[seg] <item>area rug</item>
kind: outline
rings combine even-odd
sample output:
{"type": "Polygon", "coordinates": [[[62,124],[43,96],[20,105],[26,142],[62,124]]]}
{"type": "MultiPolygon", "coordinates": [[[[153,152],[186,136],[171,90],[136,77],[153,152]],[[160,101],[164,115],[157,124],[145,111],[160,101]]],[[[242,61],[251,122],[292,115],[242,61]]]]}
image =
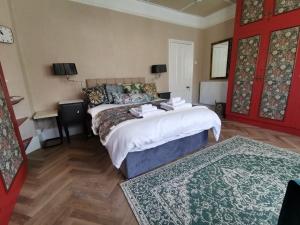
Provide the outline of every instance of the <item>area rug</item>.
{"type": "Polygon", "coordinates": [[[121,186],[130,205],[140,225],[167,225],[171,224],[200,225],[239,225],[243,224],[252,225],[276,225],[286,189],[288,181],[300,177],[300,154],[259,142],[237,136],[215,145],[134,179],[124,182],[121,186]]]}

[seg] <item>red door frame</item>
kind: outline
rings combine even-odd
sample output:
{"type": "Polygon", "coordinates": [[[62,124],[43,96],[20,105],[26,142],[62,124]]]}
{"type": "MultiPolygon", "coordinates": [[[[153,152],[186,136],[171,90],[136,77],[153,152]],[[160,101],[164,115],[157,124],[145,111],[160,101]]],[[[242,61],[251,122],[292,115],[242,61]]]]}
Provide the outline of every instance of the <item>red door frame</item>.
{"type": "Polygon", "coordinates": [[[24,147],[19,130],[17,122],[10,99],[8,90],[6,84],[5,79],[2,68],[1,63],[0,64],[0,84],[3,90],[4,95],[6,102],[11,118],[15,132],[21,151],[23,157],[23,161],[13,181],[9,190],[6,190],[2,176],[0,176],[1,181],[0,184],[0,225],[7,225],[9,221],[11,215],[21,188],[25,180],[27,172],[28,163],[24,147]]]}
{"type": "Polygon", "coordinates": [[[294,72],[292,80],[292,84],[290,90],[290,95],[286,111],[286,116],[283,122],[259,117],[259,113],[260,101],[263,89],[265,69],[267,62],[270,36],[273,31],[296,26],[300,26],[300,20],[299,13],[300,9],[278,15],[271,16],[269,12],[274,12],[275,5],[275,1],[271,0],[265,0],[264,7],[264,19],[245,25],[240,26],[240,17],[241,19],[243,0],[237,1],[235,26],[231,62],[231,67],[228,82],[228,87],[227,102],[228,106],[226,110],[226,115],[228,119],[244,122],[254,125],[300,135],[300,120],[297,115],[300,115],[300,92],[298,87],[300,87],[300,45],[299,43],[295,63],[294,72]],[[240,39],[253,36],[260,35],[260,46],[258,62],[253,87],[250,110],[248,115],[244,115],[231,112],[232,99],[233,93],[235,70],[238,52],[238,43],[240,39]]]}

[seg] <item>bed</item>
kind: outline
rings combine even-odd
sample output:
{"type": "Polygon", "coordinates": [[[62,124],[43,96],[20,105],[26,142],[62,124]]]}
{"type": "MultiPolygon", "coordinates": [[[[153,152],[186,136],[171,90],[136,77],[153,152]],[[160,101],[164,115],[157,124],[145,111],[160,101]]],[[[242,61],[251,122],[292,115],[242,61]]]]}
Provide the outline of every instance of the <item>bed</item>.
{"type": "MultiPolygon", "coordinates": [[[[119,115],[123,119],[124,115],[130,117],[128,109],[133,106],[127,105],[103,104],[88,110],[91,120],[91,124],[94,134],[99,135],[101,144],[107,149],[112,161],[113,165],[122,172],[125,177],[129,179],[145,173],[170,162],[201,149],[208,143],[208,130],[211,128],[217,141],[220,134],[221,122],[218,116],[212,111],[205,107],[197,106],[190,109],[172,111],[166,112],[162,115],[158,115],[147,118],[137,119],[131,118],[124,121],[115,126],[108,124],[112,120],[118,119],[119,115]]],[[[100,84],[139,83],[145,83],[145,78],[126,78],[124,79],[90,79],[86,80],[86,86],[90,88],[100,84]]],[[[153,104],[159,105],[161,100],[152,101],[153,104]]]]}

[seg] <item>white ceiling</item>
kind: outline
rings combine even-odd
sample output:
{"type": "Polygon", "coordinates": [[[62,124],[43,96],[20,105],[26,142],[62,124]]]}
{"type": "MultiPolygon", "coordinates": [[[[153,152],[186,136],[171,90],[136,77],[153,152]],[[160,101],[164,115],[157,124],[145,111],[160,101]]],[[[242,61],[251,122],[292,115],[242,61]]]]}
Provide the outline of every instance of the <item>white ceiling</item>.
{"type": "Polygon", "coordinates": [[[205,17],[210,15],[220,10],[235,4],[235,0],[140,0],[148,3],[173,9],[182,12],[198,16],[205,17]]]}
{"type": "MultiPolygon", "coordinates": [[[[185,26],[203,29],[217,24],[228,20],[234,18],[235,14],[235,9],[236,5],[232,4],[229,6],[213,12],[208,15],[204,17],[191,14],[177,10],[172,9],[168,7],[163,6],[147,2],[143,0],[69,0],[69,1],[88,5],[96,7],[106,8],[112,10],[139,16],[162,21],[185,26]]],[[[205,1],[220,1],[218,0],[202,0],[205,1]]],[[[171,0],[174,1],[187,1],[185,0],[171,0]]]]}

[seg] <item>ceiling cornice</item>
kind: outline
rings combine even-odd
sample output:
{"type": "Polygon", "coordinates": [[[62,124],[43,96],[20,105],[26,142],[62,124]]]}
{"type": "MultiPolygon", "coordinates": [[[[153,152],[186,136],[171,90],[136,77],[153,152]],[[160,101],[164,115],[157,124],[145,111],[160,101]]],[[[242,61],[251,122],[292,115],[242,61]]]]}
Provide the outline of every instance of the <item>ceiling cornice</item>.
{"type": "Polygon", "coordinates": [[[235,14],[235,4],[233,5],[218,11],[206,17],[196,16],[171,9],[153,4],[149,4],[145,2],[134,0],[68,0],[70,1],[84,4],[99,7],[121,12],[138,16],[144,17],[161,21],[195,28],[204,29],[228,20],[234,18],[235,14]]]}

